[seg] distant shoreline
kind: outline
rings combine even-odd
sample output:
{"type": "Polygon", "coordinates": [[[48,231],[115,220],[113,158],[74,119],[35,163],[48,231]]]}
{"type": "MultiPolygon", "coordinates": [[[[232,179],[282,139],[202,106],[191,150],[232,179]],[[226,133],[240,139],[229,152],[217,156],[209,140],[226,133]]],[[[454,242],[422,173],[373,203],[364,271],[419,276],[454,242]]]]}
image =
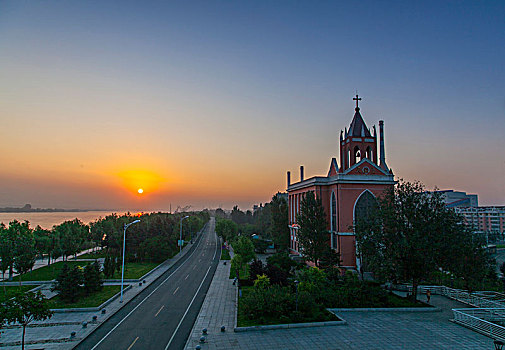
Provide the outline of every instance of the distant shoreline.
{"type": "Polygon", "coordinates": [[[51,212],[49,213],[68,212],[79,212],[102,211],[111,211],[106,209],[75,209],[77,208],[71,209],[49,208],[32,208],[31,204],[26,204],[22,207],[6,207],[0,208],[0,213],[36,213],[41,212],[39,213],[44,213],[51,212]]]}

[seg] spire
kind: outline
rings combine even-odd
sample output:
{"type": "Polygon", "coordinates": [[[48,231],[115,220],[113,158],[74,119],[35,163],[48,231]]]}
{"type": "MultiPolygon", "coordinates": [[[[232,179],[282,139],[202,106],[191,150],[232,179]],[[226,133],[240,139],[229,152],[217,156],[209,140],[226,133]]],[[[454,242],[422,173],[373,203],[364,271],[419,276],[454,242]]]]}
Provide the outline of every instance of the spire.
{"type": "Polygon", "coordinates": [[[361,99],[356,94],[356,97],[352,99],[355,100],[356,104],[355,113],[349,129],[349,134],[350,136],[359,137],[371,137],[371,136],[370,132],[365,123],[360,113],[360,109],[358,106],[358,104],[361,99]]]}

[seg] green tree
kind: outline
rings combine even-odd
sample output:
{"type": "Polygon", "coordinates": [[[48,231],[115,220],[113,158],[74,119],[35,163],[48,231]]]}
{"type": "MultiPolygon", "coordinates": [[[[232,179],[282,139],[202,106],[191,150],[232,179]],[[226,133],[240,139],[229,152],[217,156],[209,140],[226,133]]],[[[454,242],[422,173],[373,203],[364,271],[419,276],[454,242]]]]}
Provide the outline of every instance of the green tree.
{"type": "Polygon", "coordinates": [[[35,249],[38,256],[43,260],[44,255],[48,255],[48,264],[50,264],[50,256],[52,244],[51,231],[44,229],[37,225],[33,232],[35,243],[35,249]]]}
{"type": "Polygon", "coordinates": [[[417,287],[422,280],[428,278],[431,274],[439,269],[461,275],[466,274],[468,281],[484,277],[486,261],[485,256],[480,254],[479,242],[474,241],[470,232],[462,222],[460,217],[447,207],[438,192],[431,193],[426,191],[423,185],[418,182],[413,183],[400,181],[393,189],[384,194],[378,201],[377,209],[365,219],[357,222],[355,227],[358,250],[365,258],[368,266],[378,277],[394,281],[410,282],[413,286],[413,301],[417,296],[417,287]]]}
{"type": "Polygon", "coordinates": [[[98,262],[96,262],[87,265],[84,269],[83,274],[83,280],[84,290],[87,295],[91,294],[102,289],[103,285],[103,280],[101,276],[100,268],[98,262]]]}
{"type": "Polygon", "coordinates": [[[240,236],[239,238],[232,243],[232,248],[233,246],[234,253],[239,255],[242,257],[243,263],[247,263],[254,259],[255,257],[254,245],[251,240],[247,237],[243,236],[240,236]]]}
{"type": "Polygon", "coordinates": [[[306,260],[314,262],[318,267],[320,258],[321,259],[328,246],[328,237],[327,224],[323,206],[320,198],[316,198],[313,191],[308,191],[303,197],[300,204],[301,208],[299,216],[297,218],[300,228],[298,231],[297,237],[300,243],[303,255],[306,260]]]}
{"type": "Polygon", "coordinates": [[[22,349],[24,350],[26,327],[33,321],[42,321],[52,317],[53,313],[49,308],[47,304],[47,301],[40,291],[33,293],[35,292],[20,293],[13,298],[6,301],[3,306],[6,309],[7,319],[9,323],[20,323],[23,329],[22,336],[22,349]]]}
{"type": "Polygon", "coordinates": [[[12,239],[14,243],[13,252],[13,258],[11,268],[15,268],[19,276],[19,280],[21,285],[21,275],[29,271],[34,265],[36,258],[35,243],[33,237],[33,232],[29,225],[29,221],[21,222],[15,220],[9,223],[9,228],[8,228],[10,239],[12,239]]]}
{"type": "Polygon", "coordinates": [[[289,246],[290,240],[288,222],[288,205],[286,200],[278,194],[273,196],[271,203],[271,229],[272,238],[276,247],[280,250],[287,250],[289,246]]]}
{"type": "Polygon", "coordinates": [[[2,279],[5,279],[5,272],[9,270],[9,281],[12,276],[12,270],[14,258],[15,236],[11,231],[7,230],[3,222],[0,226],[0,268],[2,271],[2,279]]]}
{"type": "Polygon", "coordinates": [[[231,241],[237,236],[238,230],[238,225],[234,222],[232,220],[226,219],[217,218],[216,221],[216,225],[215,229],[217,234],[221,237],[222,237],[224,241],[230,242],[231,241]]]}
{"type": "Polygon", "coordinates": [[[74,266],[71,270],[66,263],[62,269],[55,282],[51,290],[59,292],[59,296],[63,301],[71,303],[75,303],[79,298],[81,296],[82,286],[84,282],[82,268],[74,266]]]}

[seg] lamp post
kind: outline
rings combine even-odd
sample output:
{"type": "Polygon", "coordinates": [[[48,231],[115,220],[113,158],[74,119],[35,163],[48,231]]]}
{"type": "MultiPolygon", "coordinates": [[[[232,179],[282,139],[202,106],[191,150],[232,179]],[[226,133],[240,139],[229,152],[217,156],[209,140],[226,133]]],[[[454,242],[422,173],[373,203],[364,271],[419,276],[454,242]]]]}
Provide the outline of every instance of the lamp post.
{"type": "Polygon", "coordinates": [[[296,280],[294,282],[296,286],[296,307],[295,309],[297,313],[298,310],[298,288],[299,282],[300,281],[296,280]]]}
{"type": "Polygon", "coordinates": [[[179,239],[180,253],[182,250],[182,221],[185,219],[189,218],[189,216],[185,216],[180,219],[180,241],[179,239]]]}
{"type": "Polygon", "coordinates": [[[124,228],[123,245],[123,250],[122,267],[121,286],[121,290],[120,303],[124,302],[123,301],[123,288],[124,276],[124,272],[125,252],[125,243],[126,231],[128,227],[136,223],[140,222],[140,220],[136,220],[128,224],[124,224],[124,228]]]}

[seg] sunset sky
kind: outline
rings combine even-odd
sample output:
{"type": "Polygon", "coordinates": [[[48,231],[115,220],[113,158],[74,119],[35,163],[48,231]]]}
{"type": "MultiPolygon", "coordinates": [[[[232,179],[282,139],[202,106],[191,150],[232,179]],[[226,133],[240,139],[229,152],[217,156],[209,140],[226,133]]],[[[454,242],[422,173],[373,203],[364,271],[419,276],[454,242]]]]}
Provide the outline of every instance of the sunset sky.
{"type": "Polygon", "coordinates": [[[286,190],[286,170],[292,170],[292,181],[298,181],[298,166],[305,165],[305,176],[326,175],[332,157],[338,157],[338,139],[341,128],[348,127],[353,117],[355,89],[362,96],[361,112],[369,128],[383,118],[385,125],[387,163],[399,178],[422,181],[428,188],[453,189],[479,194],[479,205],[505,205],[505,6],[503,1],[435,1],[431,2],[389,1],[116,1],[43,1],[0,1],[0,205],[45,207],[150,210],[189,205],[195,208],[239,205],[243,209],[268,201],[275,192],[286,190]]]}

